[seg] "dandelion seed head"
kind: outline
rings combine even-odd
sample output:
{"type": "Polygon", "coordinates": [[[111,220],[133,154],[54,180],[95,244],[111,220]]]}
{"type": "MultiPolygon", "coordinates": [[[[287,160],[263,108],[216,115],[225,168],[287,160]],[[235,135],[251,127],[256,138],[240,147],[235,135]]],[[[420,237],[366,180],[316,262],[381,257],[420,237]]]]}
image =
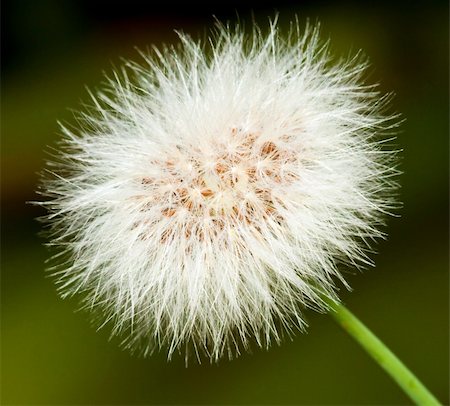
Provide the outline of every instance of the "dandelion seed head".
{"type": "Polygon", "coordinates": [[[360,56],[332,63],[327,47],[319,40],[318,29],[307,27],[302,34],[295,24],[287,40],[282,38],[274,21],[265,36],[256,27],[252,34],[220,25],[208,46],[180,34],[180,48],[167,47],[144,55],[143,64],[128,63],[109,79],[105,89],[92,96],[93,106],[80,116],[78,131],[63,127],[64,137],[60,149],[49,164],[42,191],[48,199],[40,204],[47,206],[52,245],[59,249],[53,270],[63,297],[83,293],[85,306],[99,311],[103,322],[113,325],[113,333],[123,336],[125,346],[148,353],[161,346],[167,347],[169,355],[179,349],[207,355],[213,361],[226,354],[235,355],[255,341],[261,347],[280,340],[283,334],[305,326],[302,308],[326,309],[318,291],[336,298],[337,283],[347,285],[338,267],[348,264],[359,268],[372,262],[368,256],[371,241],[384,235],[380,229],[385,215],[395,208],[396,157],[385,141],[398,120],[383,113],[388,98],[363,82],[366,64],[360,56]]]}

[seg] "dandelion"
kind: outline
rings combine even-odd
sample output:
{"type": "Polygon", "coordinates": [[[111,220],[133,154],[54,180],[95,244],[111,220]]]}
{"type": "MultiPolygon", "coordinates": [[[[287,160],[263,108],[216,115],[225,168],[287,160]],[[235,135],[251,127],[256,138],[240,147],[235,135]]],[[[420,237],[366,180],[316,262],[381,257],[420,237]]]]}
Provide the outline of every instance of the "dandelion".
{"type": "Polygon", "coordinates": [[[367,64],[361,56],[333,62],[326,45],[319,40],[318,28],[307,27],[303,33],[294,23],[287,39],[280,37],[275,20],[266,36],[256,27],[248,37],[242,30],[220,25],[207,45],[180,34],[180,48],[168,47],[143,55],[144,63],[128,63],[106,83],[105,90],[92,95],[93,105],[79,116],[80,130],[62,126],[64,137],[49,166],[40,191],[48,200],[40,203],[49,210],[45,218],[51,237],[50,244],[58,249],[52,269],[63,297],[80,294],[85,306],[95,312],[102,324],[112,324],[112,333],[122,336],[124,345],[147,355],[157,348],[168,347],[169,358],[177,350],[208,356],[213,362],[225,355],[232,357],[255,342],[262,347],[281,340],[283,334],[305,328],[303,309],[327,310],[361,344],[418,404],[440,404],[415,376],[368,329],[340,304],[336,292],[340,284],[348,287],[340,270],[371,265],[370,243],[383,236],[384,217],[395,209],[397,153],[388,147],[398,117],[384,113],[389,98],[363,82],[367,64]]]}
{"type": "Polygon", "coordinates": [[[112,322],[114,334],[121,334],[126,346],[146,352],[167,344],[169,356],[182,347],[207,354],[213,361],[225,354],[234,355],[254,341],[264,347],[296,328],[305,328],[302,308],[327,309],[321,295],[336,299],[336,282],[347,285],[339,270],[339,264],[360,267],[372,263],[367,254],[371,240],[384,236],[380,230],[385,214],[394,207],[395,154],[385,147],[386,136],[396,120],[383,114],[387,98],[362,80],[367,65],[360,56],[332,63],[327,46],[320,42],[317,29],[308,28],[301,34],[295,24],[288,39],[281,39],[275,22],[265,37],[257,28],[249,37],[242,31],[220,26],[208,46],[180,34],[180,48],[169,47],[144,56],[144,64],[129,63],[109,80],[105,89],[93,97],[94,105],[80,116],[81,130],[63,129],[64,137],[60,150],[50,164],[42,193],[50,198],[43,204],[50,210],[47,219],[53,236],[51,244],[60,249],[54,270],[62,297],[83,293],[85,306],[99,310],[105,323],[112,322]]]}

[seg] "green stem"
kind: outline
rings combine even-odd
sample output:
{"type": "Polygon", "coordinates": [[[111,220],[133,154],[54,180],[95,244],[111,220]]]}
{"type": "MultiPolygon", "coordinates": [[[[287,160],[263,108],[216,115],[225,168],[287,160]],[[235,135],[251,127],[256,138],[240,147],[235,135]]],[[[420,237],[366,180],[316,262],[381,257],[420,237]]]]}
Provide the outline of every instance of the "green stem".
{"type": "Polygon", "coordinates": [[[358,342],[368,353],[398,384],[411,399],[418,405],[430,406],[433,405],[440,405],[440,403],[409,369],[397,358],[395,354],[388,349],[385,344],[381,341],[360,321],[347,309],[343,305],[324,295],[322,297],[331,310],[330,314],[340,326],[358,342]]]}

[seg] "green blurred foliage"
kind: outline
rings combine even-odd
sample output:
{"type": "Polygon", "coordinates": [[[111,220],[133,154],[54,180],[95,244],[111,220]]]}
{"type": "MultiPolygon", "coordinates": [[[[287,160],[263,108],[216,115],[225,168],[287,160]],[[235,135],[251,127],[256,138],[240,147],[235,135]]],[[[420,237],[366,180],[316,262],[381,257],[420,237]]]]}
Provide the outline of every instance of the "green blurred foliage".
{"type": "MultiPolygon", "coordinates": [[[[2,404],[408,404],[409,400],[371,359],[325,315],[305,312],[310,324],[308,331],[266,351],[258,349],[235,360],[185,367],[182,355],[167,363],[164,351],[144,360],[119,349],[117,338],[110,341],[107,330],[96,332],[90,325],[88,315],[77,310],[78,301],[58,299],[54,285],[44,272],[47,252],[37,234],[40,227],[33,219],[44,212],[24,202],[39,199],[34,191],[45,157],[44,150],[59,139],[57,120],[73,122],[72,108],[77,109],[88,97],[84,86],[94,89],[101,86],[103,71],[109,72],[124,57],[139,58],[134,46],[144,49],[149,45],[176,42],[175,28],[200,36],[214,19],[155,19],[89,27],[75,9],[49,1],[24,13],[16,12],[14,29],[30,40],[34,29],[46,31],[35,39],[39,44],[26,50],[24,62],[8,66],[2,81],[2,295],[1,372],[2,404]]],[[[394,108],[405,117],[397,143],[403,150],[402,198],[404,205],[400,217],[389,220],[389,240],[379,243],[376,269],[347,277],[355,292],[342,291],[342,300],[403,359],[444,403],[448,403],[449,362],[448,250],[448,6],[369,6],[322,2],[317,5],[297,6],[278,10],[284,27],[294,15],[321,21],[323,35],[330,38],[333,51],[339,56],[362,48],[373,64],[370,80],[380,82],[383,92],[395,91],[394,108]]],[[[273,14],[273,9],[255,11],[255,19],[263,23],[273,14]]],[[[251,21],[246,13],[240,18],[251,21]]]]}

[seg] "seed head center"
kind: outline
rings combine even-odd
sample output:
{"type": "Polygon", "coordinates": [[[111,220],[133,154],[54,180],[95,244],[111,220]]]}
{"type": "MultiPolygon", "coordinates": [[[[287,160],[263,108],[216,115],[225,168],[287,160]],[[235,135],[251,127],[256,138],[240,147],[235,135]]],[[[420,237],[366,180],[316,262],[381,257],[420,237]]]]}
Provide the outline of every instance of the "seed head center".
{"type": "Polygon", "coordinates": [[[188,148],[177,147],[175,153],[153,163],[159,166],[161,175],[159,179],[147,177],[142,180],[142,184],[149,187],[156,203],[161,207],[161,219],[172,219],[197,224],[200,220],[223,227],[227,224],[232,225],[237,223],[254,224],[268,218],[275,218],[277,222],[283,219],[277,208],[277,203],[274,191],[296,180],[295,169],[297,155],[287,147],[286,139],[278,136],[277,141],[266,140],[259,132],[246,132],[233,127],[225,143],[209,146],[206,153],[199,145],[188,148]]]}

